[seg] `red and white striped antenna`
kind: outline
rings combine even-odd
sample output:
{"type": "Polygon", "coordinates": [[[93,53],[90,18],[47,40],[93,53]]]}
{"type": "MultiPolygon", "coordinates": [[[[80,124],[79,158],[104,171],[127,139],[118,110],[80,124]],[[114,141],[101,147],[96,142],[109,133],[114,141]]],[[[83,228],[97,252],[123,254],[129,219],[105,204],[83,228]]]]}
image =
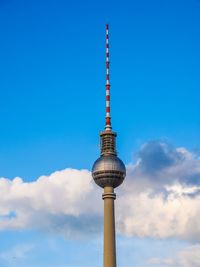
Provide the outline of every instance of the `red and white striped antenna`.
{"type": "Polygon", "coordinates": [[[106,24],[106,123],[105,130],[111,130],[111,124],[110,107],[110,78],[109,69],[110,65],[109,56],[109,26],[110,25],[106,24]]]}

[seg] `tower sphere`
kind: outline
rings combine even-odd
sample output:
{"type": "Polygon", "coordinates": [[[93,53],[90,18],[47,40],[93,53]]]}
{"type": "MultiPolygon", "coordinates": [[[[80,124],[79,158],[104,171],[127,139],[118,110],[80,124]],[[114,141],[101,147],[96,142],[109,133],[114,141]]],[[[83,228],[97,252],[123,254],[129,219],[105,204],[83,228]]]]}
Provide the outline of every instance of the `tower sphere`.
{"type": "Polygon", "coordinates": [[[92,169],[92,175],[94,180],[96,184],[103,188],[106,186],[110,186],[114,188],[118,187],[123,181],[125,177],[126,173],[126,171],[124,163],[115,155],[104,155],[100,157],[95,161],[95,162],[92,169]]]}

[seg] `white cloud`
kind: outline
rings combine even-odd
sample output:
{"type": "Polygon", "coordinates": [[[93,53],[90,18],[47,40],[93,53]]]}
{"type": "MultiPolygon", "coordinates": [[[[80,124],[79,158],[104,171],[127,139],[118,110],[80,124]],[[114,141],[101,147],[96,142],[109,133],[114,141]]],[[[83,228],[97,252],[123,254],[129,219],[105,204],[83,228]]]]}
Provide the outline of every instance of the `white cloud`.
{"type": "Polygon", "coordinates": [[[87,228],[87,225],[91,224],[90,229],[91,232],[95,232],[96,228],[92,224],[99,216],[99,210],[98,203],[96,200],[98,194],[94,194],[94,185],[91,181],[91,175],[89,171],[85,170],[65,169],[67,170],[58,171],[53,173],[49,176],[42,176],[33,182],[25,182],[20,178],[16,178],[12,180],[1,178],[0,183],[1,200],[0,201],[0,229],[19,229],[34,228],[45,229],[49,231],[63,231],[64,229],[66,235],[70,235],[70,233],[80,232],[87,228]],[[83,220],[79,219],[83,216],[83,220]]]}
{"type": "Polygon", "coordinates": [[[159,141],[155,141],[144,144],[139,152],[139,158],[136,164],[130,164],[127,169],[128,174],[126,181],[123,186],[123,192],[121,192],[117,207],[119,231],[129,236],[152,237],[158,238],[175,237],[188,240],[200,240],[200,226],[198,222],[200,219],[200,159],[193,153],[188,151],[184,148],[174,148],[167,144],[159,141]]]}
{"type": "Polygon", "coordinates": [[[179,251],[173,256],[170,258],[153,258],[148,261],[148,264],[153,266],[157,266],[157,265],[161,266],[178,267],[199,267],[200,265],[200,245],[196,244],[198,245],[193,245],[188,247],[183,250],[179,251]]]}
{"type": "Polygon", "coordinates": [[[152,237],[158,238],[177,237],[184,239],[200,239],[200,227],[199,223],[200,215],[200,195],[193,198],[184,194],[180,195],[180,191],[178,194],[173,192],[166,194],[162,193],[158,193],[154,195],[152,191],[147,191],[136,194],[131,194],[123,195],[118,202],[118,206],[117,213],[119,214],[118,219],[119,228],[121,232],[129,236],[152,237]]]}
{"type": "MultiPolygon", "coordinates": [[[[124,183],[117,192],[116,211],[117,231],[124,235],[133,236],[162,238],[171,237],[176,237],[188,240],[200,240],[200,160],[196,155],[184,148],[174,148],[163,142],[155,141],[144,145],[138,153],[138,158],[136,164],[129,164],[127,167],[127,177],[124,183]]],[[[4,178],[0,178],[0,190],[1,194],[0,203],[0,229],[27,229],[31,228],[60,233],[68,237],[78,237],[81,235],[89,236],[97,233],[102,230],[102,226],[103,204],[101,198],[101,189],[96,186],[92,180],[91,173],[87,170],[66,169],[51,174],[50,176],[42,176],[33,182],[25,182],[20,178],[16,178],[11,180],[4,178]]]]}

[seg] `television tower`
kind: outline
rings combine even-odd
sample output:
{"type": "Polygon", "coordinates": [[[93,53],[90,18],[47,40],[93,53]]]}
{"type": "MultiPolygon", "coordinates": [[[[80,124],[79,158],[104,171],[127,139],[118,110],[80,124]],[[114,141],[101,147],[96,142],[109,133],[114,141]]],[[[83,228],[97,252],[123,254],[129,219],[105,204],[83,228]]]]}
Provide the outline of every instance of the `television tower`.
{"type": "Polygon", "coordinates": [[[95,183],[104,189],[102,196],[104,203],[104,267],[116,267],[116,255],[115,232],[115,226],[114,203],[115,198],[116,200],[116,195],[114,192],[114,188],[118,187],[123,181],[125,177],[126,173],[125,165],[117,156],[116,148],[116,144],[115,140],[117,135],[116,133],[112,131],[111,123],[110,108],[110,80],[109,71],[110,67],[109,56],[109,27],[107,23],[106,28],[106,115],[105,130],[100,133],[100,139],[101,155],[95,162],[92,169],[92,175],[95,183]]]}

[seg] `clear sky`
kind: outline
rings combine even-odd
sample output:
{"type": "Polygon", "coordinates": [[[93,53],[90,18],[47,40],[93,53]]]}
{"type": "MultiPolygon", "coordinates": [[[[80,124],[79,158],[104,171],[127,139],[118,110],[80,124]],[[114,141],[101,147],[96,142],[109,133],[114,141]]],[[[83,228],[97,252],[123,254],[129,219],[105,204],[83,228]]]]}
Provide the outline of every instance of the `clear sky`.
{"type": "MultiPolygon", "coordinates": [[[[196,0],[144,0],[140,1],[132,0],[117,1],[39,0],[0,0],[0,177],[4,177],[7,184],[16,177],[21,177],[27,189],[33,192],[33,187],[39,183],[38,177],[45,175],[49,176],[56,171],[62,171],[67,168],[90,170],[94,160],[99,156],[98,145],[99,140],[98,133],[104,128],[105,106],[105,23],[110,24],[111,96],[111,112],[113,129],[118,132],[118,148],[119,154],[126,164],[134,167],[138,158],[145,161],[146,157],[143,144],[148,144],[150,148],[147,154],[151,159],[148,167],[158,169],[167,162],[180,153],[187,153],[187,160],[198,166],[197,156],[200,146],[200,118],[199,114],[200,82],[200,1],[196,0]],[[166,157],[156,159],[159,144],[164,144],[168,147],[164,151],[166,157]]],[[[44,229],[27,223],[27,218],[11,225],[13,220],[24,210],[16,200],[17,193],[10,191],[0,203],[0,266],[60,267],[77,266],[102,266],[102,229],[94,231],[96,235],[86,238],[83,232],[87,232],[84,226],[73,234],[67,235],[59,231],[59,226],[68,225],[66,231],[71,231],[69,218],[62,217],[54,230],[47,233],[44,229]],[[3,211],[7,204],[10,211],[3,211]]],[[[176,252],[179,256],[198,247],[198,240],[191,242],[185,233],[179,235],[171,234],[151,233],[127,230],[119,230],[118,240],[120,249],[118,253],[118,265],[139,267],[154,266],[200,266],[200,262],[184,265],[175,260],[176,252]]],[[[45,208],[40,211],[41,200],[34,212],[35,225],[39,221],[40,213],[50,213],[52,221],[55,216],[75,216],[64,209],[60,212],[57,206],[50,211],[45,208]]],[[[192,175],[188,173],[188,177],[197,177],[192,186],[198,186],[199,171],[192,175]]],[[[94,197],[101,204],[101,190],[93,189],[99,195],[94,197]]],[[[184,171],[172,175],[176,181],[184,171]]],[[[66,205],[75,204],[71,199],[66,205]]],[[[76,205],[85,205],[83,201],[76,205]]],[[[104,210],[100,209],[99,217],[104,210]]],[[[87,211],[82,215],[87,217],[87,211]]]]}

